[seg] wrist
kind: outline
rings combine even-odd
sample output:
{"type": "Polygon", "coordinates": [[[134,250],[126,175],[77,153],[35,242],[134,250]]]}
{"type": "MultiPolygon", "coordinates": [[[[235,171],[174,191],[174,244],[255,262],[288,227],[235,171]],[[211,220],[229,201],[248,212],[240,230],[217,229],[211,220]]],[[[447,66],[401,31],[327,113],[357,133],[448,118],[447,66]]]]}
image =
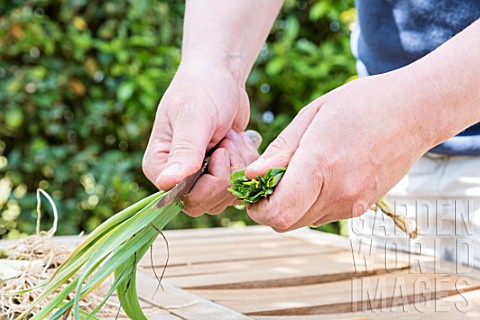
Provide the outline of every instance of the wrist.
{"type": "Polygon", "coordinates": [[[402,95],[406,98],[406,107],[409,111],[411,124],[414,125],[413,132],[417,133],[425,143],[428,150],[461,132],[479,120],[478,108],[472,108],[470,102],[463,99],[465,95],[458,96],[455,80],[446,81],[448,76],[437,71],[431,72],[431,66],[427,69],[420,65],[411,65],[401,69],[392,76],[400,78],[397,82],[401,84],[402,95]]]}
{"type": "Polygon", "coordinates": [[[209,70],[217,70],[220,72],[227,74],[236,81],[239,86],[244,87],[250,70],[245,60],[245,55],[240,52],[230,52],[219,50],[215,51],[207,49],[203,51],[200,47],[199,50],[195,50],[196,54],[191,54],[184,49],[179,69],[195,73],[203,73],[209,70]]]}
{"type": "Polygon", "coordinates": [[[390,75],[400,91],[400,95],[405,98],[403,101],[407,116],[404,121],[407,121],[406,127],[409,131],[414,133],[423,143],[426,151],[437,145],[448,137],[443,138],[445,133],[440,132],[438,120],[433,114],[436,108],[442,104],[442,98],[435,93],[436,89],[430,82],[417,76],[414,71],[403,68],[393,72],[390,75]]]}
{"type": "Polygon", "coordinates": [[[480,28],[480,19],[463,31],[424,57],[407,66],[391,73],[402,79],[404,89],[422,122],[424,135],[431,145],[435,146],[480,121],[480,106],[479,76],[480,66],[478,62],[480,58],[479,42],[480,28]]]}
{"type": "Polygon", "coordinates": [[[367,83],[366,89],[374,91],[372,103],[380,102],[377,106],[384,109],[379,111],[385,117],[382,121],[387,123],[387,127],[391,129],[395,139],[400,139],[406,143],[402,148],[410,148],[411,152],[422,154],[438,144],[438,132],[430,113],[432,104],[423,92],[423,88],[416,81],[412,81],[412,76],[398,69],[398,70],[361,79],[367,83]]]}

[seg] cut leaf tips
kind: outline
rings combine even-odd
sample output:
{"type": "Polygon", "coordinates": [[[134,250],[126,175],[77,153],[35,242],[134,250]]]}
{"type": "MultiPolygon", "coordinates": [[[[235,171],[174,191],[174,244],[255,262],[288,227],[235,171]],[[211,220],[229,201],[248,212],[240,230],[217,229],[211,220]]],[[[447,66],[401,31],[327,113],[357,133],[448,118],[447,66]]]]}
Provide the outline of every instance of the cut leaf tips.
{"type": "Polygon", "coordinates": [[[242,204],[254,203],[273,194],[275,188],[282,178],[286,168],[271,168],[266,172],[264,176],[257,176],[257,178],[250,180],[245,175],[245,171],[241,170],[233,172],[230,179],[230,183],[232,187],[227,190],[241,200],[242,200],[242,204]]]}

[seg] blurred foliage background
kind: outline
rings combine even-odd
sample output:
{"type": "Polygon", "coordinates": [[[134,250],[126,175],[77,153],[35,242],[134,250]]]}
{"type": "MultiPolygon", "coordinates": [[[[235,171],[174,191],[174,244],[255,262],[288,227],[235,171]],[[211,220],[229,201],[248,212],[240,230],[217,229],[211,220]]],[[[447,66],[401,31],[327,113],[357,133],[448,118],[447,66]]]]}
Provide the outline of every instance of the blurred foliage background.
{"type": "MultiPolygon", "coordinates": [[[[76,234],[83,230],[89,232],[114,213],[156,190],[142,174],[141,163],[158,102],[173,76],[180,61],[184,1],[171,0],[13,0],[0,2],[0,238],[12,238],[35,232],[35,189],[40,186],[52,195],[61,214],[58,234],[76,234]]],[[[300,109],[315,98],[355,77],[354,62],[349,46],[349,33],[355,18],[352,0],[333,1],[287,0],[248,80],[247,86],[252,106],[251,128],[260,132],[264,138],[262,149],[286,126],[300,109]]],[[[241,209],[229,208],[223,215],[192,218],[183,215],[175,219],[168,228],[223,226],[253,223],[241,209]]],[[[339,233],[339,223],[322,227],[326,231],[339,233]]],[[[46,230],[50,227],[51,220],[47,215],[41,222],[46,230]]]]}

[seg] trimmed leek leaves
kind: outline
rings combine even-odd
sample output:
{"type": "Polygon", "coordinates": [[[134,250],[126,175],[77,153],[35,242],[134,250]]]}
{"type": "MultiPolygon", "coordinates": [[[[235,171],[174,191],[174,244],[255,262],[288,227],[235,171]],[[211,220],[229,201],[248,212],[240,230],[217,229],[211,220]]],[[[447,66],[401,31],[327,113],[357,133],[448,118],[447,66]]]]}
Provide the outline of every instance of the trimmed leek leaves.
{"type": "Polygon", "coordinates": [[[259,176],[255,179],[250,180],[245,175],[245,171],[243,170],[236,171],[231,174],[230,183],[232,187],[227,190],[229,191],[243,202],[240,204],[245,204],[249,203],[252,204],[264,198],[266,198],[272,194],[276,186],[280,181],[287,168],[270,168],[264,176],[259,176]]]}

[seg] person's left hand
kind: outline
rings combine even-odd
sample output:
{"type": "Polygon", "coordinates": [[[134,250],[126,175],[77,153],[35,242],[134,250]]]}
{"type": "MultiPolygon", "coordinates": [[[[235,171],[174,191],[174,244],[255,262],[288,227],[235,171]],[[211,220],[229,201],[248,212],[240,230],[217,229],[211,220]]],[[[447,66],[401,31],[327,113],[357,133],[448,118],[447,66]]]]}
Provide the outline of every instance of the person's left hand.
{"type": "Polygon", "coordinates": [[[268,148],[262,156],[247,168],[246,173],[249,178],[264,174],[270,167],[288,167],[287,171],[271,197],[249,207],[248,212],[251,218],[261,224],[270,226],[277,231],[287,231],[310,225],[319,225],[342,219],[354,217],[362,214],[402,178],[417,159],[432,146],[432,129],[422,125],[422,117],[431,115],[423,114],[416,97],[414,85],[405,90],[405,79],[378,76],[353,81],[314,101],[302,110],[293,121],[268,148]]]}

